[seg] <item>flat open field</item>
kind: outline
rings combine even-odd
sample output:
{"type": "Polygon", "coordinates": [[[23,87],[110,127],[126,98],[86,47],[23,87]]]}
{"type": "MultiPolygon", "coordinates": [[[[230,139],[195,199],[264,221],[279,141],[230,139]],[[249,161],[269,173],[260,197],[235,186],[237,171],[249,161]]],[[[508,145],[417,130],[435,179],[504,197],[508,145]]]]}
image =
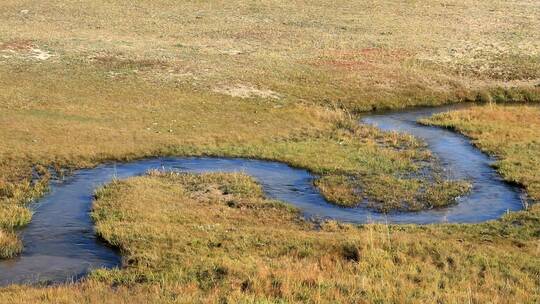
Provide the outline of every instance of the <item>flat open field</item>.
{"type": "MultiPolygon", "coordinates": [[[[536,302],[540,285],[539,211],[534,202],[540,200],[539,112],[540,88],[540,4],[536,1],[258,1],[54,1],[3,0],[0,7],[0,258],[12,258],[25,250],[18,232],[33,219],[29,203],[46,193],[51,179],[106,162],[165,156],[218,156],[274,160],[309,170],[318,177],[314,184],[332,204],[368,208],[380,212],[429,210],[451,205],[475,188],[467,179],[449,180],[442,173],[441,164],[421,139],[358,123],[358,115],[370,111],[473,101],[490,104],[435,117],[423,122],[451,128],[472,138],[475,146],[497,158],[496,167],[504,179],[525,188],[531,210],[505,215],[504,220],[474,225],[392,226],[381,225],[351,226],[338,223],[317,224],[299,219],[295,211],[275,207],[235,215],[247,221],[230,241],[246,236],[264,235],[272,245],[267,251],[251,244],[243,255],[235,248],[182,252],[167,247],[159,254],[151,251],[174,242],[189,251],[187,226],[212,220],[193,215],[182,222],[155,224],[168,197],[183,192],[174,202],[178,213],[202,203],[185,189],[187,181],[177,176],[150,176],[121,181],[106,187],[97,199],[102,214],[94,213],[99,233],[127,256],[146,265],[131,265],[125,269],[97,271],[80,284],[43,288],[18,286],[0,289],[0,302],[116,302],[121,303],[215,301],[276,302],[330,302],[334,298],[344,302],[536,302]],[[134,201],[135,212],[151,212],[128,220],[148,228],[144,233],[129,225],[112,232],[101,225],[117,225],[123,219],[109,218],[108,213],[122,212],[134,201]],[[280,230],[254,223],[256,215],[282,222],[280,230]],[[298,253],[300,244],[307,246],[306,257],[298,253]],[[291,256],[277,254],[292,246],[291,256]],[[129,235],[140,233],[145,237],[134,241],[129,235]],[[343,249],[357,258],[342,258],[343,249]],[[172,236],[178,229],[187,235],[172,236]],[[501,106],[509,102],[528,103],[501,106]]],[[[193,176],[189,181],[220,188],[231,176],[193,176]]],[[[224,210],[222,193],[216,193],[204,203],[205,212],[224,210]]],[[[256,191],[237,194],[243,202],[267,205],[266,198],[256,191]]],[[[237,177],[253,189],[259,188],[250,178],[237,177]]],[[[231,225],[232,218],[224,218],[223,226],[231,225]]],[[[211,235],[199,236],[206,242],[211,235]]]]}

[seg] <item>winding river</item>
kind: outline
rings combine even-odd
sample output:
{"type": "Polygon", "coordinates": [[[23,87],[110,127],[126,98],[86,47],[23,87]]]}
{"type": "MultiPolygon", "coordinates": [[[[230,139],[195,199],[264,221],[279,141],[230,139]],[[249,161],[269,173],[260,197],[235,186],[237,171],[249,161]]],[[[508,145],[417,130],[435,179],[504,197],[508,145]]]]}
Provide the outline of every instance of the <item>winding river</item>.
{"type": "Polygon", "coordinates": [[[463,223],[481,222],[498,218],[507,211],[521,210],[522,206],[520,189],[504,182],[491,166],[492,159],[473,147],[465,137],[444,129],[416,124],[417,119],[455,108],[449,107],[419,108],[405,111],[370,114],[362,118],[362,122],[375,125],[382,129],[410,133],[425,140],[432,152],[436,155],[451,178],[465,178],[473,182],[473,191],[468,195],[460,198],[458,204],[442,209],[383,215],[362,207],[354,208],[342,208],[327,203],[313,185],[314,176],[305,170],[289,167],[283,163],[244,159],[210,158],[165,158],[141,160],[128,163],[107,164],[90,169],[80,170],[66,180],[52,182],[51,191],[34,205],[35,214],[31,223],[20,232],[25,246],[24,252],[17,258],[0,261],[0,286],[15,283],[56,283],[76,280],[93,269],[101,267],[116,267],[121,265],[121,258],[118,252],[102,243],[94,234],[92,221],[89,216],[94,189],[111,181],[112,177],[123,178],[144,174],[148,169],[161,168],[195,173],[218,171],[228,172],[241,171],[254,177],[260,182],[269,197],[287,202],[300,208],[306,217],[327,218],[356,223],[376,222],[425,224],[442,222],[463,223]]]}

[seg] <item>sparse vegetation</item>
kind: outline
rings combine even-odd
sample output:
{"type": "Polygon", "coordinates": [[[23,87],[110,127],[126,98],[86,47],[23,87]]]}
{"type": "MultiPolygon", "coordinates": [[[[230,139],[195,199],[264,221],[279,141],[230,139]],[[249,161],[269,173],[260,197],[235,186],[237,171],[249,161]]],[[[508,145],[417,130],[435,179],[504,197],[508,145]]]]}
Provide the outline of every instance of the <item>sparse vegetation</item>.
{"type": "Polygon", "coordinates": [[[352,226],[330,221],[319,225],[301,220],[296,210],[281,203],[265,199],[259,186],[248,177],[240,174],[212,174],[200,175],[154,172],[148,176],[115,182],[98,191],[93,213],[98,233],[105,239],[122,250],[126,266],[118,270],[98,270],[82,283],[43,288],[27,287],[12,287],[1,289],[2,300],[11,303],[57,303],[61,302],[110,303],[148,303],[225,302],[232,303],[259,302],[278,303],[282,302],[319,303],[397,302],[404,303],[429,302],[461,303],[465,302],[532,303],[538,301],[540,284],[537,241],[540,225],[539,209],[513,213],[498,221],[474,225],[434,225],[426,226],[404,225],[396,226],[374,225],[352,226]]]}

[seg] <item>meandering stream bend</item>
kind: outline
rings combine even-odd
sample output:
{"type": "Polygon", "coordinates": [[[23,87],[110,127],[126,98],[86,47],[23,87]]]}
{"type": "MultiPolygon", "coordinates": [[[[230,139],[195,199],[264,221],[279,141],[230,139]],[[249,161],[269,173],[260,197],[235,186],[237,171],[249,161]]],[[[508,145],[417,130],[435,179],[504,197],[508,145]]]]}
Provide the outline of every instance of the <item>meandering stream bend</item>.
{"type": "Polygon", "coordinates": [[[362,118],[363,122],[376,125],[383,129],[409,133],[424,139],[433,153],[438,157],[451,177],[470,179],[473,183],[473,189],[470,195],[460,198],[459,204],[447,208],[410,213],[396,213],[385,215],[363,208],[343,208],[328,204],[313,186],[313,176],[305,170],[293,168],[281,163],[255,160],[214,158],[166,158],[143,160],[127,163],[103,165],[92,169],[80,170],[63,182],[53,182],[49,193],[35,204],[35,213],[32,221],[20,234],[26,247],[22,255],[14,259],[0,261],[0,285],[7,285],[12,283],[63,282],[78,278],[95,268],[120,266],[121,260],[119,254],[96,239],[89,215],[94,189],[111,181],[112,177],[123,178],[143,174],[150,169],[162,168],[196,173],[218,171],[228,172],[242,171],[256,178],[261,184],[269,197],[290,203],[300,208],[306,217],[330,218],[355,223],[378,221],[393,223],[415,223],[422,224],[444,222],[469,223],[478,222],[499,218],[504,212],[522,209],[520,189],[504,182],[490,166],[492,160],[472,146],[465,137],[444,129],[418,125],[417,119],[447,110],[449,107],[415,109],[407,111],[373,114],[362,118]]]}

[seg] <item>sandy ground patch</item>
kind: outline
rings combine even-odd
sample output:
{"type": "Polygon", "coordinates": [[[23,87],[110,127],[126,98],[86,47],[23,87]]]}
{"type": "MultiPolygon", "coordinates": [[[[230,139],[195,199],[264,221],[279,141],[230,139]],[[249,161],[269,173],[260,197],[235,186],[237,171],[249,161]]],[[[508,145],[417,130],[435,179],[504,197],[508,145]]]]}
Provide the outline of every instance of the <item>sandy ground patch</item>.
{"type": "Polygon", "coordinates": [[[50,52],[36,48],[32,48],[30,53],[30,57],[34,59],[41,60],[47,60],[53,56],[50,52]]]}
{"type": "Polygon", "coordinates": [[[235,97],[246,98],[254,98],[258,97],[261,98],[280,99],[281,95],[278,93],[271,90],[265,89],[259,89],[254,87],[250,85],[246,85],[240,84],[241,85],[217,87],[213,89],[214,92],[231,96],[235,97]]]}
{"type": "Polygon", "coordinates": [[[35,45],[32,41],[28,40],[16,40],[0,44],[0,57],[5,58],[16,58],[31,59],[41,61],[47,60],[54,56],[51,52],[42,49],[35,45]]]}

